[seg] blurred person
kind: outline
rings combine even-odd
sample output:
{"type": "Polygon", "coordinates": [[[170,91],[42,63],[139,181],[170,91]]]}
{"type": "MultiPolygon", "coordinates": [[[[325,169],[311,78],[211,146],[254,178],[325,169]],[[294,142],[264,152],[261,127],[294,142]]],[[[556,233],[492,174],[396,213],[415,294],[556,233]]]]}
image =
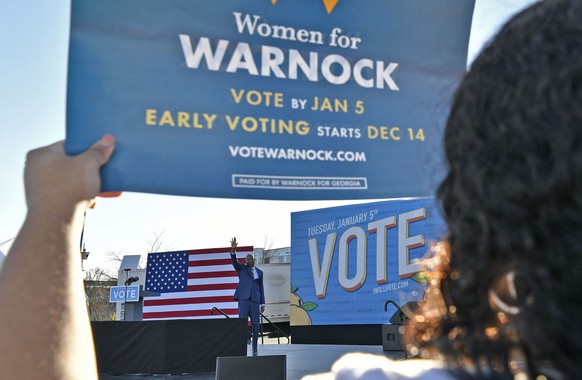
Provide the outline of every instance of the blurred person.
{"type": "Polygon", "coordinates": [[[305,377],[304,380],[341,379],[513,379],[517,380],[582,379],[582,367],[578,361],[582,350],[582,295],[578,282],[582,275],[582,80],[582,0],[545,0],[537,3],[513,17],[475,60],[456,92],[447,122],[444,141],[449,170],[437,193],[448,227],[447,237],[434,249],[435,254],[427,263],[431,280],[421,309],[406,326],[405,338],[407,351],[421,358],[396,362],[381,356],[349,353],[334,364],[330,373],[305,377]]]}
{"type": "Polygon", "coordinates": [[[99,168],[108,161],[114,149],[115,140],[111,135],[106,135],[85,152],[76,156],[66,156],[63,141],[29,152],[26,159],[24,177],[27,208],[26,218],[4,262],[0,275],[0,379],[53,380],[85,380],[98,378],[92,334],[86,306],[81,267],[81,257],[77,243],[82,223],[82,217],[89,201],[99,194],[101,184],[99,168]]]}

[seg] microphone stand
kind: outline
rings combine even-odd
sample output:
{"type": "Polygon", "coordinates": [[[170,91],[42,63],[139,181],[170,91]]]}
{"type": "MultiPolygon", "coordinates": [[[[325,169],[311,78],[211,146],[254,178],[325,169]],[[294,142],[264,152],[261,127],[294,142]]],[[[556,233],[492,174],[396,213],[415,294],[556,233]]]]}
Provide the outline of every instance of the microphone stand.
{"type": "Polygon", "coordinates": [[[388,304],[393,304],[398,310],[401,313],[400,318],[403,320],[400,322],[404,322],[404,318],[407,318],[412,319],[410,315],[405,311],[395,302],[391,300],[387,300],[384,306],[384,310],[387,311],[388,304]]]}
{"type": "Polygon", "coordinates": [[[127,293],[129,282],[129,273],[130,269],[124,269],[126,273],[126,280],[124,284],[125,284],[125,291],[124,298],[125,296],[124,303],[124,316],[123,320],[124,322],[126,321],[127,309],[127,293]]]}

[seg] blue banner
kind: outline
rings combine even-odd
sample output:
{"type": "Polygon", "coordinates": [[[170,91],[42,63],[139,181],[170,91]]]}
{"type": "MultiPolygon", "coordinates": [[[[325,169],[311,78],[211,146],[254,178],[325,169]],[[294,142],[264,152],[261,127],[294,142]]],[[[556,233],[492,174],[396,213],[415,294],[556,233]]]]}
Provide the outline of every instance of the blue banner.
{"type": "Polygon", "coordinates": [[[420,198],[411,200],[398,200],[354,205],[292,213],[291,220],[291,301],[290,305],[291,325],[385,324],[397,310],[395,304],[400,307],[410,302],[422,300],[426,287],[426,278],[421,274],[424,269],[423,260],[429,256],[430,246],[440,240],[445,230],[445,224],[433,198],[420,198]]]}
{"type": "Polygon", "coordinates": [[[230,0],[210,1],[176,0],[73,0],[70,39],[67,114],[67,152],[74,154],[85,149],[105,133],[113,133],[119,141],[113,158],[103,171],[103,190],[235,198],[288,199],[363,199],[423,196],[432,195],[444,172],[441,145],[443,126],[451,94],[465,69],[469,34],[474,0],[370,0],[363,2],[340,0],[230,0]]]}
{"type": "Polygon", "coordinates": [[[133,285],[131,286],[112,286],[110,289],[110,297],[109,302],[113,303],[114,302],[139,302],[139,297],[140,285],[133,285]]]}

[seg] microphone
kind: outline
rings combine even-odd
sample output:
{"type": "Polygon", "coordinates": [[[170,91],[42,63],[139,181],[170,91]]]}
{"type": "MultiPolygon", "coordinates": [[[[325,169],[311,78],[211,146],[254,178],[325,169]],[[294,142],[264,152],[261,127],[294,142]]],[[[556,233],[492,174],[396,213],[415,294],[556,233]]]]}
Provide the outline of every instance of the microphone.
{"type": "Polygon", "coordinates": [[[129,277],[124,284],[127,285],[129,285],[133,283],[138,281],[139,279],[139,277],[137,276],[133,277],[129,277]]]}

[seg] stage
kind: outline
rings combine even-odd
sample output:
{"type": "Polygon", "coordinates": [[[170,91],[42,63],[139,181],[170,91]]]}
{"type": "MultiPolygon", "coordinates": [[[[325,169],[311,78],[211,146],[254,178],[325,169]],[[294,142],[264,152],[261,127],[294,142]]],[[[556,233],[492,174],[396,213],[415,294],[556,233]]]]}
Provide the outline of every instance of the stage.
{"type": "MultiPolygon", "coordinates": [[[[365,352],[388,356],[397,360],[403,360],[405,355],[401,352],[390,352],[384,351],[381,345],[366,346],[362,345],[329,345],[307,344],[276,344],[276,339],[268,339],[272,343],[258,344],[259,356],[266,355],[286,355],[286,368],[287,380],[299,380],[304,376],[310,374],[328,371],[333,363],[340,357],[346,353],[351,352],[365,352]]],[[[114,375],[100,374],[100,380],[136,380],[140,379],[175,380],[215,380],[215,372],[198,372],[200,373],[168,374],[126,374],[114,375]]],[[[247,346],[248,350],[247,355],[250,355],[250,346],[247,346]]]]}

